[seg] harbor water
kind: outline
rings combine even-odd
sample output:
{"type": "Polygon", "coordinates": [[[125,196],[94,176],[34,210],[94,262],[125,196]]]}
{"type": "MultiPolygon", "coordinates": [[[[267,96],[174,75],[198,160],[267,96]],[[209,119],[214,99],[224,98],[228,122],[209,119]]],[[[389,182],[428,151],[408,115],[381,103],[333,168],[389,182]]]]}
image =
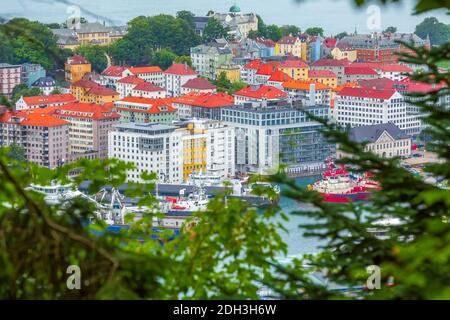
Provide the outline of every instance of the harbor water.
{"type": "MultiPolygon", "coordinates": [[[[304,235],[304,230],[298,226],[315,222],[310,218],[292,214],[292,212],[306,209],[307,205],[281,196],[280,203],[279,203],[283,213],[287,215],[289,219],[288,221],[284,221],[279,217],[275,218],[276,222],[280,221],[287,231],[280,230],[280,235],[288,246],[288,257],[298,257],[304,254],[316,253],[319,252],[321,243],[319,239],[306,237],[304,235]]],[[[307,177],[296,178],[296,184],[305,188],[314,182],[319,178],[317,176],[311,176],[307,177]]]]}

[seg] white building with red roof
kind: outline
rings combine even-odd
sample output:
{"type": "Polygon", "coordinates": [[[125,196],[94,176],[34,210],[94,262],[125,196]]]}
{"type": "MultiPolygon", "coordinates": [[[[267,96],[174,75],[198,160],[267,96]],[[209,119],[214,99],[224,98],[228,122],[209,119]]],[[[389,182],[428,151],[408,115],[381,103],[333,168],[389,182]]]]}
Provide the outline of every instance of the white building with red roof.
{"type": "Polygon", "coordinates": [[[256,84],[256,74],[259,68],[263,63],[260,59],[255,59],[244,65],[241,70],[241,81],[242,81],[248,84],[256,84]]]}
{"type": "Polygon", "coordinates": [[[207,93],[191,92],[191,93],[178,97],[172,98],[172,104],[178,111],[178,115],[179,119],[183,119],[194,118],[220,120],[221,118],[221,109],[227,107],[234,106],[234,98],[226,93],[207,93]]]}
{"type": "Polygon", "coordinates": [[[165,79],[165,88],[169,97],[181,96],[182,92],[182,86],[189,80],[197,78],[197,73],[193,70],[186,64],[174,63],[168,69],[164,71],[165,79]]]}
{"type": "Polygon", "coordinates": [[[345,87],[336,96],[334,108],[334,117],[340,125],[353,127],[385,123],[393,123],[406,133],[410,135],[415,135],[420,133],[421,123],[419,115],[408,112],[406,103],[403,97],[398,91],[391,89],[383,89],[383,90],[367,88],[357,88],[345,87]]]}
{"type": "Polygon", "coordinates": [[[101,73],[103,80],[102,84],[115,89],[117,81],[121,79],[125,76],[124,73],[129,67],[125,66],[110,66],[101,73]]]}
{"type": "Polygon", "coordinates": [[[131,95],[133,90],[136,86],[140,84],[145,83],[145,80],[142,79],[132,75],[129,75],[117,81],[116,90],[119,93],[120,99],[131,95]]]}
{"type": "Polygon", "coordinates": [[[124,71],[124,76],[135,76],[153,84],[160,87],[164,87],[165,83],[165,81],[164,74],[161,68],[157,66],[142,66],[140,67],[131,67],[124,71]]]}
{"type": "Polygon", "coordinates": [[[354,82],[360,80],[366,80],[378,78],[379,76],[378,72],[373,68],[363,66],[359,66],[349,65],[344,68],[344,79],[346,83],[354,82]]]}
{"type": "Polygon", "coordinates": [[[407,74],[413,72],[413,71],[410,67],[400,64],[392,64],[380,65],[378,68],[379,73],[380,77],[382,77],[390,79],[395,81],[399,81],[403,80],[409,76],[407,74]]]}
{"type": "Polygon", "coordinates": [[[282,84],[285,82],[292,80],[292,78],[281,70],[275,70],[270,76],[267,81],[267,85],[276,87],[277,88],[281,90],[283,89],[282,84]]]}
{"type": "Polygon", "coordinates": [[[216,92],[216,86],[214,85],[206,79],[202,78],[198,77],[200,78],[196,78],[188,80],[183,86],[182,84],[182,95],[187,94],[191,92],[210,93],[216,92]]]}
{"type": "Polygon", "coordinates": [[[16,102],[15,109],[18,110],[39,108],[43,108],[57,106],[61,106],[68,103],[73,103],[77,101],[75,97],[71,94],[57,94],[53,95],[36,96],[22,97],[16,102]]]}
{"type": "Polygon", "coordinates": [[[162,98],[166,98],[167,95],[165,89],[148,82],[144,82],[137,85],[133,88],[131,92],[131,96],[136,97],[150,98],[155,99],[162,98]]]}
{"type": "Polygon", "coordinates": [[[260,86],[249,86],[234,93],[235,103],[237,105],[241,105],[249,103],[257,105],[261,105],[265,101],[273,101],[287,99],[289,94],[275,87],[266,85],[262,85],[260,86]]]}

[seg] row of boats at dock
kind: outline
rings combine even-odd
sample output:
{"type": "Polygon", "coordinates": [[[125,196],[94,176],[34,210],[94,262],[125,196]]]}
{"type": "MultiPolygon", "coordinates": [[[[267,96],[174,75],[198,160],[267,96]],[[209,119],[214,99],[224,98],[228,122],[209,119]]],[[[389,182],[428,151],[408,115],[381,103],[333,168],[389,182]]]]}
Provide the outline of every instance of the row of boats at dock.
{"type": "Polygon", "coordinates": [[[106,186],[94,195],[87,194],[90,181],[86,181],[77,186],[70,184],[63,185],[55,183],[46,186],[31,184],[27,189],[43,195],[46,203],[50,205],[64,205],[76,198],[82,198],[95,205],[96,218],[100,219],[108,225],[110,230],[116,231],[121,228],[126,228],[125,216],[132,214],[136,220],[149,213],[161,213],[153,215],[153,227],[157,228],[172,229],[177,232],[192,216],[194,212],[205,211],[211,198],[220,193],[227,191],[225,198],[234,197],[247,201],[250,205],[259,207],[270,204],[274,200],[254,194],[255,187],[260,186],[271,189],[278,195],[280,191],[279,187],[263,182],[249,184],[242,180],[233,179],[226,182],[215,174],[198,173],[192,175],[186,184],[167,184],[157,183],[153,195],[157,204],[152,208],[138,206],[139,199],[134,199],[124,196],[129,185],[125,184],[117,188],[106,186]]]}

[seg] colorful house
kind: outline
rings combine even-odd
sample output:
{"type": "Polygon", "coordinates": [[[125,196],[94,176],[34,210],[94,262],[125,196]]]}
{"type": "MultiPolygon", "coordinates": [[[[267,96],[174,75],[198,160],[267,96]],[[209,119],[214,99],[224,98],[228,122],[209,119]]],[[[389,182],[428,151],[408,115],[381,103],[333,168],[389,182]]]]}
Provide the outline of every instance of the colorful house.
{"type": "Polygon", "coordinates": [[[281,63],[281,65],[277,68],[282,71],[295,80],[306,80],[308,79],[308,75],[309,67],[304,61],[299,59],[293,60],[294,59],[290,59],[281,63]]]}
{"type": "Polygon", "coordinates": [[[309,73],[309,79],[313,81],[322,83],[323,84],[332,88],[336,88],[337,86],[337,75],[332,72],[333,71],[325,70],[310,70],[309,73]]]}
{"type": "Polygon", "coordinates": [[[122,123],[126,122],[145,123],[152,122],[159,123],[170,124],[177,118],[177,111],[171,104],[171,99],[154,99],[138,97],[126,97],[115,102],[113,107],[114,111],[121,115],[120,120],[122,123]]]}
{"type": "Polygon", "coordinates": [[[276,45],[275,50],[275,54],[278,56],[282,56],[291,55],[300,58],[302,58],[302,44],[301,40],[297,37],[291,36],[286,36],[279,40],[276,45]]]}
{"type": "Polygon", "coordinates": [[[240,67],[237,65],[229,64],[225,64],[220,66],[216,69],[217,74],[216,75],[217,78],[221,73],[225,73],[226,78],[231,82],[235,82],[240,81],[241,71],[240,67]]]}
{"type": "Polygon", "coordinates": [[[71,84],[70,89],[72,95],[80,102],[84,103],[88,103],[103,104],[113,102],[120,99],[119,93],[111,89],[101,85],[89,80],[80,80],[71,84]]]}
{"type": "Polygon", "coordinates": [[[65,64],[65,81],[72,83],[76,82],[82,79],[85,74],[92,71],[92,67],[89,61],[80,55],[75,55],[68,58],[65,64]]]}

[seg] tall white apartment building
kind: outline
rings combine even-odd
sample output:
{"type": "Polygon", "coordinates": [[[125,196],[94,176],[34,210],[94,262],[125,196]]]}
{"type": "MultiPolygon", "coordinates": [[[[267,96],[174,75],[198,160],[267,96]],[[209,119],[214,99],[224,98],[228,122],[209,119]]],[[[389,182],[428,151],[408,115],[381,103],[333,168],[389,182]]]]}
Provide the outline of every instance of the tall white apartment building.
{"type": "Polygon", "coordinates": [[[153,123],[124,123],[115,126],[116,130],[109,132],[108,147],[108,153],[109,157],[133,163],[136,168],[127,172],[127,181],[142,182],[141,175],[144,172],[154,172],[158,174],[159,182],[177,183],[181,183],[183,179],[183,152],[182,133],[178,131],[176,126],[153,123]]]}
{"type": "Polygon", "coordinates": [[[182,92],[182,86],[188,82],[189,80],[197,78],[197,73],[193,70],[186,64],[179,64],[175,63],[166,70],[164,71],[165,79],[165,88],[169,97],[181,96],[182,92]]]}
{"type": "Polygon", "coordinates": [[[336,96],[334,109],[334,116],[336,120],[340,125],[353,127],[386,123],[393,123],[408,135],[416,135],[420,133],[421,123],[419,115],[409,112],[407,104],[401,94],[394,90],[389,89],[381,90],[365,88],[354,88],[346,87],[336,96]]]}
{"type": "Polygon", "coordinates": [[[185,179],[191,172],[212,171],[225,178],[235,176],[235,128],[231,126],[227,125],[220,121],[207,119],[194,119],[185,122],[180,125],[182,128],[178,129],[183,133],[183,140],[184,146],[183,155],[184,161],[183,168],[185,179]]]}

